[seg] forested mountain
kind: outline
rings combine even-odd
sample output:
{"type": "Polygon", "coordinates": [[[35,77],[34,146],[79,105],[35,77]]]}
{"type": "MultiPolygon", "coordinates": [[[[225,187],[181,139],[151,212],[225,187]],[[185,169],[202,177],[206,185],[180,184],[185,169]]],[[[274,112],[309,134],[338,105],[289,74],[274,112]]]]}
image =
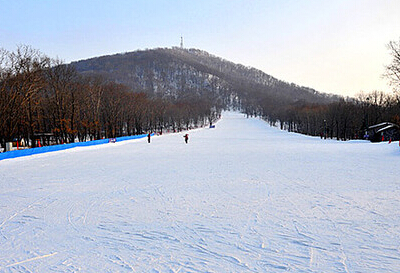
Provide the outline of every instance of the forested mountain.
{"type": "Polygon", "coordinates": [[[51,59],[39,51],[27,46],[19,46],[15,52],[0,50],[0,130],[0,143],[3,148],[7,142],[25,140],[31,148],[44,143],[47,145],[154,132],[172,131],[176,132],[209,125],[219,117],[222,109],[233,108],[250,115],[260,116],[272,124],[278,124],[284,129],[310,135],[316,135],[340,139],[359,138],[363,136],[370,125],[382,122],[391,122],[400,125],[400,98],[398,92],[391,95],[376,91],[369,94],[362,94],[357,98],[343,98],[318,92],[312,89],[279,80],[259,70],[230,62],[196,49],[171,48],[167,49],[163,48],[99,57],[67,64],[51,59]]]}
{"type": "Polygon", "coordinates": [[[72,63],[80,74],[93,76],[98,74],[109,81],[124,85],[134,92],[145,93],[150,97],[157,98],[177,104],[181,102],[190,105],[196,105],[196,101],[202,102],[203,108],[215,107],[217,110],[228,107],[234,107],[249,115],[259,115],[272,124],[280,124],[281,128],[309,135],[317,135],[340,139],[362,138],[369,125],[385,121],[399,123],[400,118],[398,112],[399,105],[397,96],[393,96],[376,91],[369,94],[362,94],[357,98],[346,98],[319,92],[313,89],[282,81],[259,70],[231,62],[197,49],[176,48],[161,48],[99,57],[72,63]]]}
{"type": "Polygon", "coordinates": [[[250,100],[260,97],[268,97],[281,104],[293,103],[301,101],[309,103],[328,103],[339,99],[336,97],[318,92],[312,89],[281,81],[259,70],[230,62],[200,50],[176,48],[164,48],[98,57],[72,63],[79,72],[86,74],[100,74],[110,80],[126,85],[136,92],[143,92],[161,97],[178,97],[188,95],[208,95],[222,99],[225,105],[232,98],[239,98],[239,100],[250,100]]]}

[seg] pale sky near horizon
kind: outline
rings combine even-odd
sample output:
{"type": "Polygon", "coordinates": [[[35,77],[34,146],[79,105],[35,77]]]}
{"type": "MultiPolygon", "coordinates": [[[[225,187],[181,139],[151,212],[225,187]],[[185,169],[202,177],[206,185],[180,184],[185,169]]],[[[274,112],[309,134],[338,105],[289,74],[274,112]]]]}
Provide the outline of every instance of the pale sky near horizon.
{"type": "Polygon", "coordinates": [[[394,0],[224,0],[185,1],[181,0],[116,0],[112,1],[78,0],[61,1],[53,0],[0,0],[0,47],[13,52],[19,44],[29,45],[53,58],[58,57],[67,63],[92,57],[151,48],[179,46],[182,34],[185,47],[200,49],[233,62],[257,68],[279,79],[315,89],[322,92],[353,96],[361,91],[366,92],[379,91],[392,92],[387,79],[383,79],[384,67],[391,62],[390,53],[386,46],[389,41],[400,41],[400,0],[394,0]]]}

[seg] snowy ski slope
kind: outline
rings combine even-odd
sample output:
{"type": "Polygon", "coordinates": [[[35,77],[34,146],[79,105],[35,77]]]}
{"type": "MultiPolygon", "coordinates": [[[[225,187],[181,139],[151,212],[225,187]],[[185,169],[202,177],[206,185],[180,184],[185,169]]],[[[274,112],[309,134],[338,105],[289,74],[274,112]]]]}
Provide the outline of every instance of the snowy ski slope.
{"type": "Polygon", "coordinates": [[[189,144],[184,144],[183,133],[154,137],[149,145],[145,139],[68,150],[8,160],[0,161],[0,272],[281,272],[400,272],[400,150],[398,142],[377,144],[361,141],[338,142],[288,133],[269,126],[259,119],[246,119],[242,114],[226,112],[214,129],[202,129],[189,132],[189,144]]]}

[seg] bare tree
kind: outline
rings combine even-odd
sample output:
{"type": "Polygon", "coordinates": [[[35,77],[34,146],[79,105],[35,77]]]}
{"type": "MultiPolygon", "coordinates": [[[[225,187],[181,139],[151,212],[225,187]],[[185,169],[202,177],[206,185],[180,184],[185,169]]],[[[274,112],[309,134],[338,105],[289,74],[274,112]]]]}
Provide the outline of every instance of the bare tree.
{"type": "Polygon", "coordinates": [[[400,39],[398,42],[394,41],[391,41],[387,46],[393,58],[392,62],[390,65],[386,66],[386,71],[385,75],[390,81],[391,85],[393,85],[396,91],[400,91],[400,39]]]}
{"type": "Polygon", "coordinates": [[[59,60],[55,60],[52,68],[48,69],[46,74],[47,84],[45,97],[49,104],[44,107],[49,107],[53,128],[53,131],[62,142],[69,142],[73,141],[77,132],[76,129],[76,89],[76,79],[77,75],[74,67],[63,64],[63,62],[59,60]]]}
{"type": "Polygon", "coordinates": [[[38,107],[40,98],[39,91],[45,86],[43,72],[49,65],[50,59],[39,51],[31,48],[30,46],[20,45],[15,52],[7,52],[2,50],[0,60],[2,64],[1,73],[1,109],[2,119],[0,127],[2,132],[4,141],[10,141],[15,137],[19,138],[23,135],[31,139],[33,147],[35,145],[34,138],[34,132],[38,124],[38,107]]]}

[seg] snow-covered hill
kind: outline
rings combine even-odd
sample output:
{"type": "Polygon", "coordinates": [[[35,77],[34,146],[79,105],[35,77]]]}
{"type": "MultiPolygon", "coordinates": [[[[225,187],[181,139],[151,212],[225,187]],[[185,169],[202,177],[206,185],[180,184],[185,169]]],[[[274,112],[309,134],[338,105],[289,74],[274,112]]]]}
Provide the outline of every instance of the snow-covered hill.
{"type": "Polygon", "coordinates": [[[257,119],[247,119],[239,113],[225,113],[214,129],[203,129],[189,132],[189,144],[184,144],[183,133],[153,137],[149,145],[145,139],[63,151],[4,161],[0,161],[0,272],[280,272],[397,272],[400,267],[400,151],[398,142],[374,144],[361,141],[340,142],[297,135],[278,130],[257,119]]]}
{"type": "Polygon", "coordinates": [[[243,100],[253,98],[259,98],[260,94],[288,104],[300,101],[304,102],[324,104],[340,100],[340,97],[330,94],[325,94],[312,89],[283,81],[269,75],[257,69],[237,64],[197,49],[184,49],[176,48],[157,48],[97,57],[70,63],[77,71],[85,75],[100,75],[109,80],[123,84],[136,92],[143,92],[165,98],[178,98],[190,95],[213,97],[218,98],[227,103],[231,95],[238,96],[243,100]]]}

